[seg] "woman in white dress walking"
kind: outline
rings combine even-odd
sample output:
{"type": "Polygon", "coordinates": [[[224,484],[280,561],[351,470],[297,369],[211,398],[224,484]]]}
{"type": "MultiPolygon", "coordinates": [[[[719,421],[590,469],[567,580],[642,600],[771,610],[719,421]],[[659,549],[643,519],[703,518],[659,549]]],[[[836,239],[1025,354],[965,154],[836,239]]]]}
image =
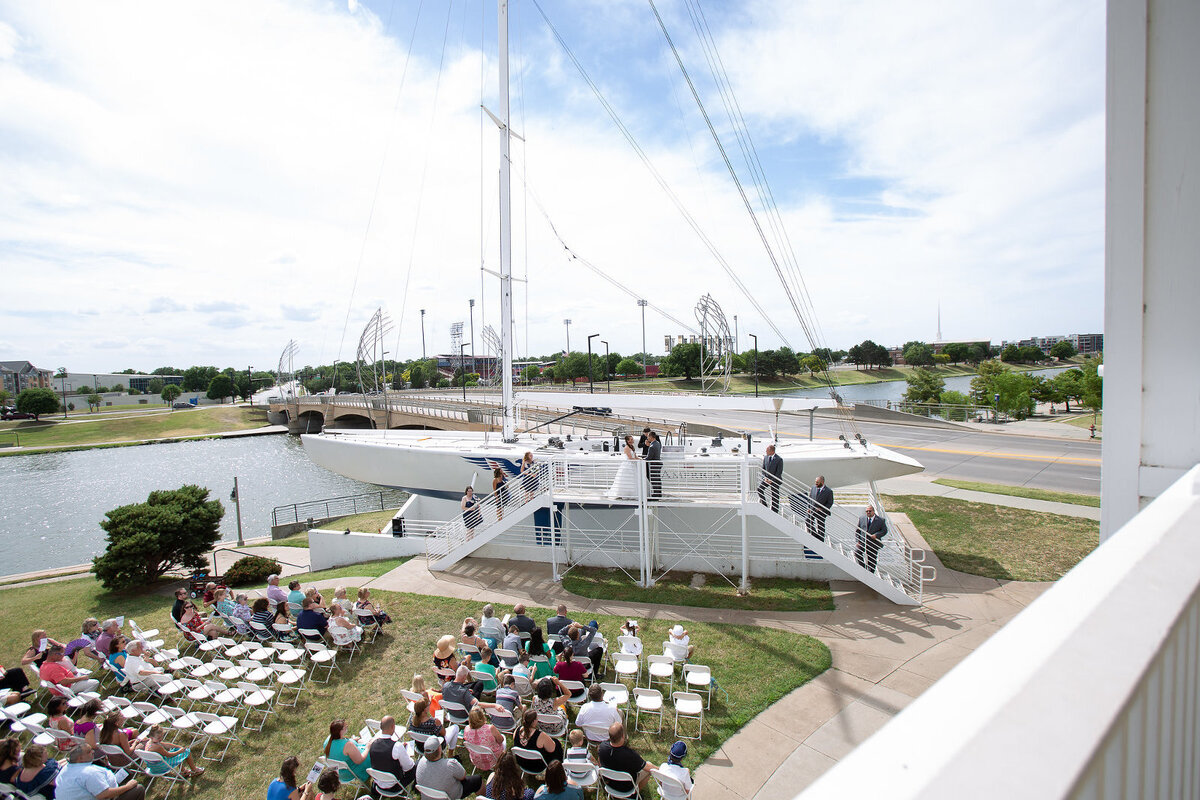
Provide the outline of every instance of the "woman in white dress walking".
{"type": "Polygon", "coordinates": [[[642,471],[640,461],[635,454],[633,435],[626,435],[622,452],[624,456],[613,484],[606,493],[607,498],[637,499],[638,495],[637,481],[642,471]]]}

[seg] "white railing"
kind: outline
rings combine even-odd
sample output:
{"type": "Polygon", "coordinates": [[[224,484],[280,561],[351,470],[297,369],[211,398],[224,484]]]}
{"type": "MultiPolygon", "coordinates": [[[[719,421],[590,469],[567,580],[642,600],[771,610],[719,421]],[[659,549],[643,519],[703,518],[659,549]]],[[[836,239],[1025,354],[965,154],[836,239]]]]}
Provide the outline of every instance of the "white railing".
{"type": "Polygon", "coordinates": [[[549,481],[548,462],[535,463],[533,470],[510,478],[503,491],[479,497],[479,502],[468,512],[460,513],[426,535],[427,558],[431,563],[446,557],[454,550],[468,543],[493,525],[500,523],[506,513],[513,512],[530,502],[537,502],[537,498],[548,489],[549,481]],[[468,521],[474,523],[468,527],[468,521]]]}
{"type": "Polygon", "coordinates": [[[1200,543],[1196,520],[1200,518],[1200,465],[1191,470],[905,710],[802,793],[803,800],[858,797],[930,798],[971,796],[975,798],[1180,798],[1200,796],[1200,543]]]}

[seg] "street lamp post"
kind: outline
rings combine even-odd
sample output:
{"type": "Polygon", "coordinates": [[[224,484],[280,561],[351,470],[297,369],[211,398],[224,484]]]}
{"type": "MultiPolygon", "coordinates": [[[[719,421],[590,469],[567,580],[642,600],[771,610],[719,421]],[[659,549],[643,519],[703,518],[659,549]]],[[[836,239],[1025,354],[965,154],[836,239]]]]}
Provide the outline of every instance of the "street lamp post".
{"type": "Polygon", "coordinates": [[[645,327],[645,309],[648,304],[648,301],[644,299],[640,299],[636,302],[641,309],[642,325],[642,357],[643,377],[645,377],[646,367],[646,350],[645,327]]]}
{"type": "Polygon", "coordinates": [[[735,326],[735,344],[734,351],[740,353],[739,347],[738,324],[738,319],[737,314],[733,315],[733,319],[735,326]]]}
{"type": "Polygon", "coordinates": [[[63,407],[63,413],[64,419],[67,419],[67,405],[65,383],[68,372],[65,369],[61,371],[60,375],[62,383],[63,407]]]}
{"type": "Polygon", "coordinates": [[[471,336],[472,373],[473,372],[477,371],[476,366],[475,354],[473,347],[474,330],[473,327],[473,312],[475,301],[472,297],[469,301],[470,328],[471,336]]]}
{"type": "Polygon", "coordinates": [[[601,343],[605,345],[606,351],[605,365],[606,383],[606,392],[611,393],[611,385],[609,363],[609,344],[606,340],[601,340],[601,343]]]}
{"type": "Polygon", "coordinates": [[[590,335],[587,337],[588,359],[588,372],[589,392],[594,394],[594,369],[592,359],[591,339],[599,337],[600,333],[590,335]]]}
{"type": "Polygon", "coordinates": [[[460,370],[462,383],[463,397],[464,404],[466,401],[466,373],[464,364],[465,356],[465,348],[471,344],[468,342],[460,345],[460,370]]]}
{"type": "Polygon", "coordinates": [[[569,319],[564,319],[563,321],[566,327],[566,353],[569,357],[570,351],[569,328],[573,320],[569,319]]]}
{"type": "Polygon", "coordinates": [[[420,309],[422,344],[422,360],[423,362],[426,358],[425,329],[424,322],[426,311],[425,309],[420,309]]]}
{"type": "Polygon", "coordinates": [[[754,341],[754,365],[755,397],[759,396],[758,382],[757,363],[758,348],[757,347],[757,336],[754,334],[748,334],[754,341]]]}

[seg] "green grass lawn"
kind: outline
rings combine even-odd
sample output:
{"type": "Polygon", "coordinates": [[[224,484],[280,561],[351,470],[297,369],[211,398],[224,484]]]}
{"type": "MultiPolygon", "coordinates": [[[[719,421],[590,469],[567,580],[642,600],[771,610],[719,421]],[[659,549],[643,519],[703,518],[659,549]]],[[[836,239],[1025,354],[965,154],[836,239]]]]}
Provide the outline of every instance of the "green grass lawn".
{"type": "Polygon", "coordinates": [[[1095,415],[1089,412],[1077,415],[1073,415],[1068,417],[1059,417],[1055,421],[1081,428],[1088,429],[1092,424],[1096,425],[1097,439],[1102,432],[1103,424],[1103,411],[1095,415]]]}
{"type": "Polygon", "coordinates": [[[379,533],[386,526],[390,526],[391,521],[398,509],[387,509],[380,511],[368,512],[346,516],[323,523],[318,527],[327,530],[344,530],[348,529],[354,532],[379,533]]]}
{"type": "Polygon", "coordinates": [[[384,559],[339,567],[297,576],[306,583],[319,580],[327,580],[348,577],[360,577],[375,578],[383,575],[408,561],[412,556],[407,556],[399,558],[384,559]]]}
{"type": "Polygon", "coordinates": [[[19,431],[21,446],[28,447],[87,445],[103,442],[123,442],[147,439],[201,436],[218,432],[253,429],[267,425],[265,407],[223,406],[211,409],[178,411],[170,413],[142,415],[120,419],[95,418],[91,420],[61,424],[48,418],[38,422],[28,420],[19,422],[8,429],[19,431]]]}
{"type": "Polygon", "coordinates": [[[933,481],[934,483],[960,489],[1049,501],[1100,508],[1100,498],[1096,496],[998,484],[975,482],[944,478],[940,478],[933,481]]]}
{"type": "Polygon", "coordinates": [[[940,497],[908,495],[887,498],[888,508],[906,513],[946,567],[962,572],[998,579],[1030,581],[1056,581],[1097,546],[1099,523],[1092,520],[940,497]]]}
{"type": "Polygon", "coordinates": [[[243,549],[251,549],[259,547],[280,546],[302,548],[306,548],[309,546],[308,535],[308,531],[303,531],[284,538],[247,546],[243,549]]]}
{"type": "MultiPolygon", "coordinates": [[[[345,718],[353,730],[359,730],[365,718],[391,713],[404,718],[404,703],[398,689],[407,688],[414,673],[431,674],[431,654],[439,635],[457,632],[464,616],[478,616],[481,604],[453,599],[374,591],[373,595],[401,624],[391,625],[365,655],[359,655],[326,685],[313,684],[295,709],[281,709],[260,733],[243,733],[245,744],[232,747],[224,762],[212,764],[189,792],[173,794],[200,800],[248,800],[265,796],[265,789],[285,756],[298,754],[305,770],[312,764],[333,718],[345,718]]],[[[699,648],[695,661],[711,665],[720,686],[705,717],[703,739],[691,743],[685,765],[693,770],[723,742],[760,711],[831,666],[828,648],[813,638],[747,625],[687,623],[693,641],[699,648]]],[[[174,643],[169,617],[171,597],[160,595],[114,596],[103,591],[90,577],[57,584],[0,590],[0,663],[10,666],[19,661],[33,625],[45,627],[52,637],[65,641],[74,637],[82,618],[124,615],[144,626],[167,632],[168,643],[174,643]]],[[[630,744],[649,760],[661,764],[674,740],[669,702],[662,734],[633,733],[630,744]]],[[[646,624],[645,641],[664,639],[668,622],[646,624]]],[[[601,616],[597,620],[614,641],[621,619],[601,616]]],[[[553,613],[541,608],[530,610],[535,618],[544,619],[553,613]]],[[[159,799],[163,792],[156,786],[151,796],[159,799]]],[[[497,606],[498,615],[512,609],[497,606]]]]}
{"type": "Polygon", "coordinates": [[[834,604],[827,583],[778,578],[752,578],[750,595],[743,597],[737,595],[736,588],[718,575],[706,575],[704,585],[699,588],[691,588],[692,572],[671,572],[659,579],[653,588],[636,587],[631,578],[619,569],[587,568],[575,567],[563,577],[563,587],[577,595],[589,598],[683,606],[773,611],[806,611],[833,610],[834,604]]]}

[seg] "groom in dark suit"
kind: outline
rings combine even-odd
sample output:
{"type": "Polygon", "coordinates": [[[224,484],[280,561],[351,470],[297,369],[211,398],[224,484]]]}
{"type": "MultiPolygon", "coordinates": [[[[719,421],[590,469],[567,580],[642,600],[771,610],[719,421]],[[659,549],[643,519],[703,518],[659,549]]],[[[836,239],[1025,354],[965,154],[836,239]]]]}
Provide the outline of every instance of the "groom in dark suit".
{"type": "Polygon", "coordinates": [[[818,476],[809,492],[806,526],[809,534],[821,541],[825,541],[825,523],[834,502],[834,496],[832,490],[825,485],[825,480],[823,476],[818,476]]]}
{"type": "Polygon", "coordinates": [[[778,513],[779,509],[779,500],[783,469],[783,462],[781,457],[776,454],[776,449],[774,445],[767,445],[766,454],[763,459],[761,480],[757,491],[762,504],[767,505],[766,494],[771,493],[771,500],[770,507],[773,512],[778,513]]]}
{"type": "Polygon", "coordinates": [[[865,509],[865,514],[859,517],[855,557],[859,565],[872,572],[876,571],[878,556],[879,552],[882,547],[882,539],[887,535],[888,529],[887,525],[883,518],[877,515],[872,505],[868,504],[865,509]]]}
{"type": "Polygon", "coordinates": [[[655,431],[646,432],[647,446],[645,458],[647,465],[651,487],[650,499],[662,499],[662,481],[661,472],[662,468],[661,453],[661,444],[655,431]]]}
{"type": "Polygon", "coordinates": [[[649,445],[649,435],[651,431],[650,427],[646,427],[639,438],[637,446],[640,450],[643,459],[647,456],[649,445]]]}

